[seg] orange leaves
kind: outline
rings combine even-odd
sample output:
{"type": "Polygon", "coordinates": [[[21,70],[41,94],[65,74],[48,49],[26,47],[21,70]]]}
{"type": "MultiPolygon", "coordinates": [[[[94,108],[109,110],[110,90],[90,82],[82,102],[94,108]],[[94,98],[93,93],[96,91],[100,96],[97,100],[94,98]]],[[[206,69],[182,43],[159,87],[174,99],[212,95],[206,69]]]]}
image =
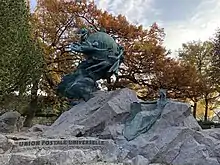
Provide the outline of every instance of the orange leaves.
{"type": "Polygon", "coordinates": [[[179,61],[167,58],[163,61],[163,65],[161,66],[161,70],[156,72],[156,75],[154,81],[157,86],[168,89],[169,97],[176,98],[190,98],[192,99],[201,95],[200,91],[201,87],[201,83],[197,74],[196,71],[195,67],[191,65],[185,64],[179,61]]]}
{"type": "MultiPolygon", "coordinates": [[[[45,57],[48,67],[47,65],[48,70],[53,70],[54,75],[56,71],[58,75],[71,72],[75,67],[79,60],[78,56],[72,56],[69,52],[65,52],[65,46],[76,40],[75,31],[82,27],[91,27],[95,30],[102,28],[106,29],[107,33],[115,37],[118,42],[125,48],[125,60],[123,66],[120,70],[120,74],[126,78],[120,81],[126,84],[125,79],[134,83],[144,85],[155,85],[155,83],[151,81],[155,76],[156,72],[162,71],[163,66],[163,62],[166,57],[166,51],[163,46],[164,32],[155,22],[149,29],[145,29],[141,26],[136,26],[129,23],[125,16],[120,15],[114,16],[106,11],[99,10],[93,2],[89,3],[85,0],[80,2],[63,0],[39,0],[38,6],[33,16],[35,19],[37,37],[44,43],[45,57]]],[[[52,75],[51,78],[52,79],[57,76],[52,75]]]]}

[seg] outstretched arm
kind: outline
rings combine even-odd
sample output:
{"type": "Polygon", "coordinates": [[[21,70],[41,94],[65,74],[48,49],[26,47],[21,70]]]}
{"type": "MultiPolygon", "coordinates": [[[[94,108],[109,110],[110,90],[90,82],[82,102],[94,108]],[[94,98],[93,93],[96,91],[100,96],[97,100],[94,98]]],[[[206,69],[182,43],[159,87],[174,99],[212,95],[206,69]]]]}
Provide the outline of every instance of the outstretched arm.
{"type": "Polygon", "coordinates": [[[82,43],[74,43],[70,45],[70,50],[73,51],[81,53],[87,53],[85,54],[91,53],[97,51],[97,52],[100,51],[107,51],[107,49],[101,49],[93,46],[90,42],[86,41],[81,44],[82,43]]]}

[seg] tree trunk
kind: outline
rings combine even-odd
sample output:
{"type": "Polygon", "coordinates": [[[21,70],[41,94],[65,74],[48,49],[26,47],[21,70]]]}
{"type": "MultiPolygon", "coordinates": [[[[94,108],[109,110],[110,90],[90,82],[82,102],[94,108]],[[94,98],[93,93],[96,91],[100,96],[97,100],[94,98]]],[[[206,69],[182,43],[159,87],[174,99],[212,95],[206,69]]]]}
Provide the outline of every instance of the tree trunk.
{"type": "Polygon", "coordinates": [[[208,121],[208,108],[209,104],[208,99],[208,95],[205,95],[205,110],[204,121],[208,121]]]}
{"type": "Polygon", "coordinates": [[[39,81],[38,80],[34,82],[32,87],[31,90],[31,100],[29,104],[28,108],[26,112],[26,117],[24,122],[24,126],[27,127],[31,127],[33,123],[33,120],[37,111],[38,107],[37,102],[38,104],[38,98],[37,94],[38,88],[38,83],[39,81]]]}
{"type": "Polygon", "coordinates": [[[112,89],[111,82],[111,78],[109,76],[107,79],[107,85],[108,91],[111,91],[112,89]]]}
{"type": "Polygon", "coordinates": [[[196,120],[197,105],[197,102],[194,102],[193,109],[193,115],[196,120]]]}

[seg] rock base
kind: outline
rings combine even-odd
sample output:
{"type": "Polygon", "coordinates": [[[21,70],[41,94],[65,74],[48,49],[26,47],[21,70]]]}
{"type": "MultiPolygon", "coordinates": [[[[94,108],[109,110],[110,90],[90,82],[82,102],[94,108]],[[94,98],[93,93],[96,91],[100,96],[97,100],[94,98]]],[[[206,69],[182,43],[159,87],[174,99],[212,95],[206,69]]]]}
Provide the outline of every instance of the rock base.
{"type": "MultiPolygon", "coordinates": [[[[130,109],[130,104],[138,101],[136,93],[128,89],[123,89],[110,92],[100,92],[96,93],[95,97],[85,102],[80,103],[68,111],[63,113],[55,122],[52,126],[48,127],[37,125],[25,132],[14,134],[0,135],[0,165],[43,165],[48,164],[52,165],[97,164],[108,164],[147,165],[151,164],[158,165],[166,164],[173,165],[220,165],[220,129],[202,130],[192,115],[190,105],[181,102],[169,101],[163,109],[160,116],[148,131],[129,141],[125,138],[123,134],[125,123],[131,114],[130,109]]],[[[147,111],[151,109],[152,105],[143,105],[142,111],[147,111]]]]}

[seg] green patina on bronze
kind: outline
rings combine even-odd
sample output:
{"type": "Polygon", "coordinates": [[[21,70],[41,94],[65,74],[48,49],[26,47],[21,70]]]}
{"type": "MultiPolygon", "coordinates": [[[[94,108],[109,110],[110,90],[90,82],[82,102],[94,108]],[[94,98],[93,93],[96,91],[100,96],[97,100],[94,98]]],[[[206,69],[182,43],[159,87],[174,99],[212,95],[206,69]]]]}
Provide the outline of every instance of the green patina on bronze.
{"type": "Polygon", "coordinates": [[[80,63],[77,68],[74,72],[63,77],[63,78],[57,89],[58,93],[70,99],[82,99],[86,101],[91,97],[92,93],[99,89],[96,81],[102,79],[109,79],[114,73],[117,77],[119,66],[123,60],[123,51],[124,53],[123,47],[117,44],[115,40],[111,36],[104,32],[98,31],[100,32],[95,32],[90,34],[87,29],[81,29],[79,33],[81,37],[81,41],[77,43],[73,43],[70,47],[70,50],[76,52],[84,54],[85,60],[80,63]]]}
{"type": "Polygon", "coordinates": [[[130,118],[126,121],[125,126],[123,132],[124,137],[129,141],[134,139],[139,136],[139,135],[147,132],[154,124],[160,116],[164,107],[167,103],[168,101],[166,97],[166,90],[164,89],[160,89],[159,92],[159,98],[158,100],[139,102],[135,102],[131,104],[131,113],[130,118]],[[142,105],[146,104],[144,105],[148,104],[147,109],[143,110],[142,105]]]}

